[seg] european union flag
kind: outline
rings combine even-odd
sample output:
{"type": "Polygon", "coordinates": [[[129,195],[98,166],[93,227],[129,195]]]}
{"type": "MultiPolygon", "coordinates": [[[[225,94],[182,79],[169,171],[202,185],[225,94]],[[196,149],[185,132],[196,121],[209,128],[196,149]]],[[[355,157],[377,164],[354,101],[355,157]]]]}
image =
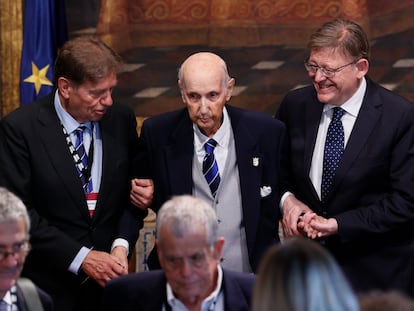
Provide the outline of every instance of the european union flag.
{"type": "Polygon", "coordinates": [[[21,70],[20,95],[21,105],[27,104],[50,93],[53,89],[53,67],[58,48],[62,46],[67,39],[67,33],[64,0],[27,0],[25,4],[23,34],[23,40],[21,64],[21,70]]]}

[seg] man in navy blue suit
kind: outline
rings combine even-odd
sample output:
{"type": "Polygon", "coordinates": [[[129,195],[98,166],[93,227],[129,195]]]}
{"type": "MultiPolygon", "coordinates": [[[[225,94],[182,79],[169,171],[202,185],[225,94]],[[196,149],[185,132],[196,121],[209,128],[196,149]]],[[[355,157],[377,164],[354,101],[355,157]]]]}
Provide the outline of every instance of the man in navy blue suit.
{"type": "Polygon", "coordinates": [[[325,24],[312,35],[309,44],[310,54],[304,65],[314,85],[292,91],[284,99],[276,116],[286,124],[289,139],[291,179],[286,194],[282,197],[284,230],[287,237],[303,234],[318,240],[332,252],[357,291],[364,291],[372,289],[398,289],[413,295],[414,291],[414,118],[414,105],[406,100],[375,83],[366,76],[369,68],[369,42],[362,28],[352,21],[338,19],[325,24]],[[330,154],[332,150],[330,143],[332,136],[341,144],[341,151],[330,154]],[[341,111],[342,119],[330,125],[334,110],[341,111]],[[334,158],[338,159],[336,170],[332,170],[334,158]],[[334,135],[329,135],[332,128],[336,128],[334,135]],[[323,174],[329,170],[331,174],[323,174]]]}
{"type": "MultiPolygon", "coordinates": [[[[285,129],[281,122],[265,114],[238,108],[228,105],[236,81],[229,76],[225,62],[216,54],[201,51],[188,57],[181,66],[178,75],[178,83],[183,101],[186,108],[149,118],[143,124],[141,133],[142,153],[136,162],[138,173],[148,173],[140,177],[153,179],[154,185],[154,199],[152,207],[156,213],[160,206],[173,195],[192,194],[209,202],[216,210],[219,221],[219,232],[227,240],[223,250],[222,266],[229,269],[248,272],[255,271],[262,255],[269,245],[279,242],[278,229],[279,210],[278,206],[279,198],[280,169],[284,153],[285,129]],[[213,170],[215,178],[209,182],[202,174],[208,159],[205,155],[214,154],[213,170]],[[205,147],[215,145],[213,152],[206,151],[205,147]]],[[[138,192],[133,187],[132,198],[138,192]]]]}
{"type": "Polygon", "coordinates": [[[112,280],[105,286],[102,310],[114,310],[121,311],[138,310],[142,311],[181,310],[220,310],[235,311],[250,310],[251,295],[255,278],[254,274],[236,272],[222,269],[220,265],[221,255],[224,243],[224,238],[218,235],[218,226],[217,217],[212,207],[204,201],[189,195],[175,196],[163,205],[158,214],[156,227],[158,254],[162,270],[157,270],[132,274],[112,280]]]}

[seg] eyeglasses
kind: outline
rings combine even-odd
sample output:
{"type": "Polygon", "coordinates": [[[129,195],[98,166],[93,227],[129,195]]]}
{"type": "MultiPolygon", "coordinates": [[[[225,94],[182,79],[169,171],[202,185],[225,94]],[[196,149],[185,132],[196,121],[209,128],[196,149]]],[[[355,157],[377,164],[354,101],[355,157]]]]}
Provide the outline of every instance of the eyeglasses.
{"type": "Polygon", "coordinates": [[[9,251],[4,250],[6,249],[0,248],[0,261],[5,260],[8,256],[12,256],[16,259],[20,259],[26,255],[27,255],[31,248],[30,242],[27,240],[25,240],[14,244],[11,248],[13,250],[9,251]]]}
{"type": "Polygon", "coordinates": [[[334,69],[332,68],[321,67],[313,64],[311,64],[306,61],[304,63],[305,68],[309,73],[316,74],[318,69],[319,69],[322,74],[326,77],[328,78],[332,78],[336,75],[335,74],[348,66],[353,65],[357,63],[359,59],[358,59],[339,67],[334,69]]]}

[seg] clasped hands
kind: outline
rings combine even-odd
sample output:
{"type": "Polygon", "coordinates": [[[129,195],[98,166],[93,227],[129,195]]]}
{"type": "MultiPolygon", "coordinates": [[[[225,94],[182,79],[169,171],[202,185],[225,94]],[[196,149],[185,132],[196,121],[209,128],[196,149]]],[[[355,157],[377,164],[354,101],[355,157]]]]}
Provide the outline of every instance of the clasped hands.
{"type": "Polygon", "coordinates": [[[318,215],[312,211],[309,207],[292,195],[289,195],[285,200],[283,204],[283,216],[282,223],[285,237],[304,236],[312,239],[321,238],[336,234],[338,231],[338,225],[335,218],[330,218],[328,219],[318,215]]]}

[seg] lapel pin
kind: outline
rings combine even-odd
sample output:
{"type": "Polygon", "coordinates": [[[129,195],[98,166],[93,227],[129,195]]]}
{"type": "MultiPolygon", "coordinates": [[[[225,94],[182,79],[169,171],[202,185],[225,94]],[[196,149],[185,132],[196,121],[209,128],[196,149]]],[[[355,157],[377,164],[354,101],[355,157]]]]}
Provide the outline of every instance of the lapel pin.
{"type": "Polygon", "coordinates": [[[255,167],[259,166],[259,157],[253,157],[252,162],[253,166],[255,167]]]}

